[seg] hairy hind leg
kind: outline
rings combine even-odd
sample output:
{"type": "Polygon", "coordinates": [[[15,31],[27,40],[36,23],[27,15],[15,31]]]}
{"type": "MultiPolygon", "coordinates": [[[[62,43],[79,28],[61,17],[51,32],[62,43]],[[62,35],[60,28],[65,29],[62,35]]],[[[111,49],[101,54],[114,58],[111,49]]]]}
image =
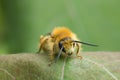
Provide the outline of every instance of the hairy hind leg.
{"type": "Polygon", "coordinates": [[[58,51],[57,48],[58,50],[57,46],[58,47],[56,43],[55,42],[53,46],[52,47],[52,51],[51,49],[49,56],[50,54],[50,64],[48,65],[50,65],[56,62],[56,55],[58,51]]]}
{"type": "Polygon", "coordinates": [[[54,54],[52,52],[49,56],[50,58],[50,63],[47,65],[50,66],[54,63],[54,54]]]}
{"type": "Polygon", "coordinates": [[[40,37],[40,41],[39,50],[35,53],[40,53],[40,52],[43,47],[43,46],[48,39],[47,37],[43,36],[40,37]]]}
{"type": "Polygon", "coordinates": [[[56,44],[54,42],[53,46],[50,47],[52,47],[50,51],[49,51],[50,63],[47,65],[51,66],[54,62],[55,64],[55,58],[56,48],[56,44]]]}

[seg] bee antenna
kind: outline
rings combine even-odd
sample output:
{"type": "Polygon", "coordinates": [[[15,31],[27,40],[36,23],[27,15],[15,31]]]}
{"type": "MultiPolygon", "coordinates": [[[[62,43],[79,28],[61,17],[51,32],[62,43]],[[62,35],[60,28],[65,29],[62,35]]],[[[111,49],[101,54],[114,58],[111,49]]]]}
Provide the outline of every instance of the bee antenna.
{"type": "Polygon", "coordinates": [[[80,43],[91,46],[96,46],[97,48],[98,45],[88,43],[79,41],[72,41],[75,42],[80,43]]]}
{"type": "Polygon", "coordinates": [[[57,62],[63,50],[63,46],[62,46],[58,55],[55,61],[56,62],[57,62]]]}

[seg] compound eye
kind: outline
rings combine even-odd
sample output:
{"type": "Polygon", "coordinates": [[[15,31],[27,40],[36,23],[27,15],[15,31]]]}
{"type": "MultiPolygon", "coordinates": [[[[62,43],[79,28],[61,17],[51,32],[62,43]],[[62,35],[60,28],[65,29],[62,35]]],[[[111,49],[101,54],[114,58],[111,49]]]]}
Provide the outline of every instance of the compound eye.
{"type": "Polygon", "coordinates": [[[62,51],[66,53],[65,49],[62,42],[59,42],[59,48],[60,50],[63,46],[63,50],[62,51]]]}
{"type": "Polygon", "coordinates": [[[64,47],[63,48],[63,52],[66,53],[66,51],[64,47]]]}
{"type": "Polygon", "coordinates": [[[61,49],[63,45],[62,46],[62,42],[59,42],[59,48],[61,49]]]}

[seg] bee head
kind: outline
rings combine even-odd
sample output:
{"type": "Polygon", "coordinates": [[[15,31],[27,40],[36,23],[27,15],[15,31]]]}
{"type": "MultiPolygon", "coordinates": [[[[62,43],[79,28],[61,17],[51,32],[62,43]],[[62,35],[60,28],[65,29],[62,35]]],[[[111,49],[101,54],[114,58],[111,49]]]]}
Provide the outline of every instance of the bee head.
{"type": "Polygon", "coordinates": [[[70,54],[74,53],[76,45],[79,43],[91,46],[99,46],[97,45],[96,45],[84,42],[73,40],[70,38],[65,38],[61,40],[60,39],[58,46],[59,44],[60,51],[56,59],[56,62],[58,60],[62,52],[66,53],[68,55],[72,55],[70,54]]]}
{"type": "Polygon", "coordinates": [[[60,50],[63,46],[63,50],[62,51],[68,55],[70,55],[74,52],[75,48],[74,48],[76,45],[75,41],[74,43],[73,40],[70,38],[65,38],[61,40],[60,39],[59,46],[60,50]]]}

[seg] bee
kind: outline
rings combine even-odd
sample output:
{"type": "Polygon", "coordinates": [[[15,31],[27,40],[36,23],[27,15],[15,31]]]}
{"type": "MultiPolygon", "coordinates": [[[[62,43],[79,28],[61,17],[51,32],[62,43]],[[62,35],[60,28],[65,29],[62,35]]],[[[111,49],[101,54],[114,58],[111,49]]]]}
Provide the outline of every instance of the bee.
{"type": "Polygon", "coordinates": [[[83,44],[93,46],[98,46],[96,45],[83,42],[80,41],[77,37],[75,33],[74,33],[69,29],[65,27],[57,27],[53,29],[52,32],[47,34],[43,36],[43,34],[40,38],[40,42],[39,49],[38,53],[42,50],[48,53],[49,53],[50,59],[50,63],[51,65],[54,61],[55,59],[55,63],[56,62],[62,54],[63,57],[70,56],[73,54],[76,54],[76,57],[80,58],[81,59],[82,59],[82,55],[81,57],[80,52],[82,48],[81,49],[81,44],[83,44]]]}

